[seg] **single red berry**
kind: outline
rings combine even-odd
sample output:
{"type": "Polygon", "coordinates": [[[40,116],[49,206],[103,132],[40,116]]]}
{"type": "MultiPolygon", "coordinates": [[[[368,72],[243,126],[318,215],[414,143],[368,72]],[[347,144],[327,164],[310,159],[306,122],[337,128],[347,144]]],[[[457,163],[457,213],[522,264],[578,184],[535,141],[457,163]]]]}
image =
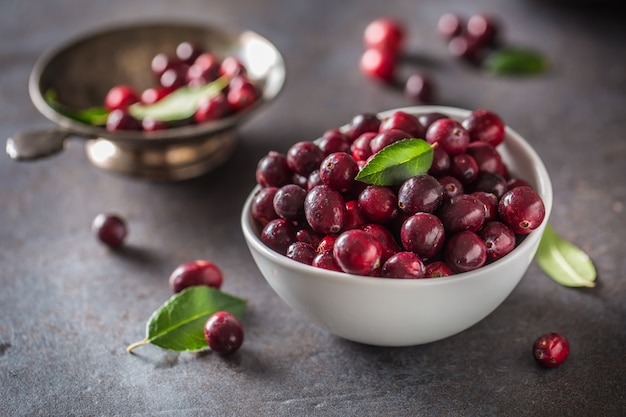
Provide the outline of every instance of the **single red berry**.
{"type": "Polygon", "coordinates": [[[454,13],[445,13],[439,18],[437,25],[438,32],[446,39],[450,39],[461,34],[463,31],[463,22],[462,18],[458,15],[454,13]]]}
{"type": "Polygon", "coordinates": [[[139,101],[139,97],[133,88],[127,85],[116,85],[109,90],[106,95],[104,101],[104,106],[109,110],[121,109],[125,109],[131,105],[139,101]]]}
{"type": "Polygon", "coordinates": [[[363,74],[370,78],[387,82],[393,81],[396,69],[396,55],[393,51],[370,48],[365,51],[361,57],[360,64],[360,68],[363,74]]]}
{"type": "Polygon", "coordinates": [[[195,260],[179,265],[172,273],[169,278],[169,283],[173,292],[177,293],[188,287],[198,285],[204,285],[220,289],[223,282],[223,275],[220,269],[212,262],[204,260],[195,260]]]}
{"type": "Polygon", "coordinates": [[[335,260],[344,272],[360,275],[370,275],[375,269],[379,268],[381,261],[382,249],[380,244],[374,236],[360,229],[353,229],[342,233],[337,239],[333,248],[333,253],[335,260]]]}
{"type": "Polygon", "coordinates": [[[433,81],[428,75],[421,73],[416,73],[407,78],[405,85],[405,93],[408,98],[417,103],[421,103],[426,104],[434,102],[435,88],[433,81]]]}
{"type": "Polygon", "coordinates": [[[405,39],[405,29],[401,23],[395,19],[387,17],[382,17],[370,22],[367,26],[364,32],[364,45],[366,49],[373,48],[398,52],[401,50],[405,39]]]}
{"type": "Polygon", "coordinates": [[[95,218],[92,224],[92,229],[102,243],[112,248],[120,247],[123,243],[127,235],[127,226],[125,221],[121,216],[114,214],[100,213],[95,218]]]}
{"type": "Polygon", "coordinates": [[[243,343],[244,337],[243,327],[238,319],[232,313],[225,311],[219,311],[210,316],[204,327],[204,336],[210,349],[220,354],[225,355],[231,354],[237,351],[243,343]]]}
{"type": "Polygon", "coordinates": [[[548,333],[539,337],[533,344],[533,355],[536,361],[543,366],[550,368],[558,366],[566,360],[569,354],[569,342],[561,333],[548,333]]]}

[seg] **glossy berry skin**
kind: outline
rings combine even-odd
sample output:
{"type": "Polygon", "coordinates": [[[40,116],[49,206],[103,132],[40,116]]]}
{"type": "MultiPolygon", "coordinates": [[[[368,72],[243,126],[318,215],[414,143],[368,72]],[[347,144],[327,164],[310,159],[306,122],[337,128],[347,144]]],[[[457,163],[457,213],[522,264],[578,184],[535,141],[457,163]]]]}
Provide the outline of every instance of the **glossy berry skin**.
{"type": "Polygon", "coordinates": [[[397,60],[396,54],[388,50],[384,50],[373,48],[368,48],[362,55],[360,61],[360,69],[363,74],[368,77],[379,81],[390,82],[394,80],[396,70],[397,60]]]}
{"type": "Polygon", "coordinates": [[[243,110],[253,105],[259,98],[259,92],[252,82],[246,79],[236,83],[234,79],[230,83],[226,96],[226,100],[231,111],[238,112],[243,110]]]}
{"type": "Polygon", "coordinates": [[[286,252],[286,257],[292,259],[296,261],[304,264],[311,265],[313,260],[317,253],[314,247],[310,244],[304,242],[296,241],[289,246],[286,252]]]}
{"type": "Polygon", "coordinates": [[[205,260],[196,260],[190,262],[184,263],[178,266],[172,273],[169,278],[169,284],[173,293],[177,293],[190,286],[203,285],[215,288],[220,289],[223,283],[223,275],[221,270],[213,262],[205,260]]]}
{"type": "Polygon", "coordinates": [[[390,257],[401,250],[392,233],[388,228],[382,225],[374,223],[369,223],[362,226],[361,229],[373,236],[378,241],[381,246],[382,253],[381,254],[381,262],[385,262],[390,257]]]}
{"type": "Polygon", "coordinates": [[[244,339],[244,335],[243,328],[239,320],[232,314],[226,311],[220,311],[211,315],[204,325],[204,337],[210,349],[219,354],[224,355],[232,354],[239,350],[243,343],[244,339]]]}
{"type": "Polygon", "coordinates": [[[325,185],[319,185],[310,190],[306,196],[304,204],[305,216],[308,223],[314,231],[324,234],[338,233],[342,229],[346,215],[345,201],[339,192],[325,185]]]}
{"type": "Polygon", "coordinates": [[[351,143],[347,135],[341,132],[337,129],[332,129],[327,131],[318,139],[314,143],[321,149],[326,157],[332,153],[339,152],[351,153],[350,147],[351,143]]]}
{"type": "Polygon", "coordinates": [[[501,156],[494,146],[484,141],[474,141],[469,144],[466,150],[466,154],[472,157],[477,164],[479,172],[485,172],[499,174],[503,173],[503,162],[501,156]]]}
{"type": "Polygon", "coordinates": [[[444,246],[446,237],[444,227],[440,219],[433,214],[427,213],[416,213],[407,219],[401,226],[400,235],[402,245],[407,250],[415,253],[425,260],[432,258],[440,252],[444,246]]]}
{"type": "Polygon", "coordinates": [[[382,131],[375,136],[370,142],[370,147],[372,155],[377,153],[384,148],[398,141],[412,137],[413,136],[409,133],[399,129],[392,128],[387,130],[382,131]]]}
{"type": "Polygon", "coordinates": [[[479,191],[491,193],[495,195],[499,200],[508,189],[508,185],[506,179],[502,175],[494,173],[486,172],[479,172],[477,179],[471,184],[471,188],[470,192],[475,192],[479,191]]]}
{"type": "Polygon", "coordinates": [[[324,184],[340,192],[346,192],[352,188],[354,184],[354,177],[359,173],[359,168],[352,156],[344,152],[337,152],[329,155],[321,162],[319,170],[320,174],[320,178],[324,184]]]}
{"type": "Polygon", "coordinates": [[[337,239],[333,247],[333,255],[337,263],[343,271],[351,274],[362,275],[369,275],[380,266],[382,251],[380,244],[372,235],[362,230],[354,229],[342,233],[337,239]]]}
{"type": "Polygon", "coordinates": [[[364,30],[364,45],[366,49],[372,48],[391,51],[395,53],[399,52],[402,48],[405,39],[406,33],[405,29],[401,23],[397,20],[389,17],[381,17],[369,23],[364,30]]]}
{"type": "Polygon", "coordinates": [[[336,262],[333,254],[332,250],[325,250],[327,251],[318,252],[315,256],[312,262],[312,266],[328,270],[339,272],[343,272],[342,270],[336,262]]]}
{"type": "Polygon", "coordinates": [[[487,257],[485,244],[475,232],[467,231],[463,231],[452,235],[446,243],[444,251],[444,256],[446,264],[454,271],[458,273],[466,272],[480,268],[486,263],[487,257]]]}
{"type": "Polygon", "coordinates": [[[324,153],[316,144],[310,141],[301,141],[292,145],[288,150],[286,156],[288,165],[290,169],[299,174],[308,176],[313,171],[319,168],[320,164],[324,158],[324,153]]]}
{"type": "Polygon", "coordinates": [[[418,138],[423,139],[425,134],[425,130],[418,118],[414,115],[399,110],[394,112],[391,116],[382,121],[379,128],[379,132],[382,132],[393,129],[397,129],[406,133],[411,138],[418,138]]]}
{"type": "Polygon", "coordinates": [[[498,219],[498,199],[494,194],[480,191],[478,191],[469,194],[474,197],[484,204],[485,212],[485,223],[498,219]]]}
{"type": "Polygon", "coordinates": [[[286,156],[276,151],[270,151],[258,161],[255,175],[257,183],[264,187],[281,187],[284,185],[291,183],[293,172],[288,165],[286,156]]]}
{"type": "Polygon", "coordinates": [[[438,178],[447,175],[450,169],[451,163],[451,159],[447,152],[440,146],[433,147],[433,158],[431,166],[428,172],[431,175],[438,178]]]}
{"type": "Polygon", "coordinates": [[[388,258],[383,265],[381,271],[381,277],[386,278],[415,279],[423,278],[425,273],[423,262],[419,256],[412,252],[402,251],[395,254],[388,258]]]}
{"type": "Polygon", "coordinates": [[[351,153],[354,160],[358,162],[361,161],[363,162],[368,160],[368,159],[372,154],[371,146],[371,142],[378,134],[374,132],[365,132],[357,138],[351,145],[351,153]]]}
{"type": "Polygon", "coordinates": [[[353,117],[349,125],[347,135],[352,142],[361,135],[367,132],[371,132],[378,133],[381,121],[376,114],[372,113],[359,113],[353,117]]]}
{"type": "Polygon", "coordinates": [[[542,335],[533,343],[532,353],[536,362],[544,367],[551,368],[555,367],[561,364],[567,359],[570,350],[568,340],[560,333],[553,332],[542,335]]]}
{"type": "Polygon", "coordinates": [[[505,127],[504,123],[500,117],[492,111],[484,109],[478,109],[471,112],[469,116],[463,120],[462,125],[469,133],[471,142],[477,141],[486,142],[495,148],[496,147],[503,142],[505,135],[505,127]]]}
{"type": "Polygon", "coordinates": [[[274,197],[279,188],[275,187],[265,187],[258,190],[254,196],[251,205],[251,213],[254,219],[260,224],[264,226],[270,221],[278,218],[279,217],[274,208],[273,203],[274,197]]]}
{"type": "Polygon", "coordinates": [[[367,220],[377,223],[387,223],[397,216],[398,212],[397,198],[395,194],[390,188],[374,185],[369,185],[358,195],[358,205],[367,220]]]}
{"type": "Polygon", "coordinates": [[[485,243],[488,261],[494,261],[499,259],[509,253],[515,248],[516,242],[515,234],[510,229],[510,228],[501,222],[497,221],[492,221],[485,224],[478,234],[485,243]]]}
{"type": "Polygon", "coordinates": [[[442,186],[444,190],[444,201],[447,201],[456,196],[464,193],[464,189],[463,185],[459,180],[454,177],[450,175],[445,175],[438,178],[438,180],[442,186]]]}
{"type": "Polygon", "coordinates": [[[545,207],[541,198],[530,186],[520,186],[506,192],[499,201],[498,210],[500,217],[511,229],[515,234],[528,234],[540,226],[545,216],[545,207]]]}
{"type": "Polygon", "coordinates": [[[444,118],[435,121],[431,124],[426,132],[426,141],[431,145],[436,143],[444,149],[448,154],[452,156],[465,153],[470,140],[469,132],[456,120],[448,118],[444,118]]]}
{"type": "Polygon", "coordinates": [[[219,119],[228,115],[231,110],[224,94],[218,94],[204,99],[199,102],[196,110],[193,116],[195,123],[202,123],[219,119]]]}
{"type": "Polygon", "coordinates": [[[466,153],[453,156],[451,162],[450,174],[452,175],[464,184],[468,184],[476,180],[478,176],[479,171],[479,167],[474,158],[466,153]]]}
{"type": "Polygon", "coordinates": [[[435,261],[425,265],[424,271],[424,276],[427,278],[435,278],[454,275],[454,273],[450,267],[446,263],[442,261],[435,261]]]}
{"type": "Polygon", "coordinates": [[[107,93],[104,100],[104,105],[108,110],[123,109],[127,109],[130,105],[139,101],[139,97],[133,88],[127,85],[118,85],[111,88],[107,93]]]}
{"type": "Polygon", "coordinates": [[[484,204],[475,197],[469,194],[463,194],[454,197],[444,204],[438,213],[440,219],[445,229],[447,234],[451,235],[457,232],[468,230],[474,232],[478,231],[483,225],[485,217],[485,211],[484,204]]]}
{"type": "Polygon", "coordinates": [[[307,193],[303,188],[295,184],[288,184],[278,189],[273,198],[273,206],[276,213],[281,218],[292,221],[296,221],[304,219],[304,203],[307,193]]]}
{"type": "Polygon", "coordinates": [[[297,231],[293,224],[285,219],[280,218],[269,221],[264,227],[261,234],[261,239],[263,243],[271,249],[279,253],[284,255],[291,244],[296,241],[296,235],[297,231]]]}
{"type": "Polygon", "coordinates": [[[105,213],[99,213],[94,219],[92,225],[92,230],[100,241],[111,248],[117,248],[123,245],[123,244],[128,232],[125,220],[120,215],[105,213]]]}
{"type": "Polygon", "coordinates": [[[398,206],[404,212],[410,215],[420,212],[432,213],[437,210],[443,201],[444,189],[440,182],[432,176],[427,174],[422,174],[407,179],[400,187],[398,193],[398,206]]]}

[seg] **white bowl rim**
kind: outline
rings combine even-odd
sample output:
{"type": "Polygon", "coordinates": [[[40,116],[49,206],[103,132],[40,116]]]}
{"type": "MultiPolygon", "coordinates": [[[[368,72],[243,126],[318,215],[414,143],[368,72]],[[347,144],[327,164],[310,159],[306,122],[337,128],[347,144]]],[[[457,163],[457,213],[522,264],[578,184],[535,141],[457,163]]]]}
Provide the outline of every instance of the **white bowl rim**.
{"type": "MultiPolygon", "coordinates": [[[[475,270],[444,277],[416,279],[386,278],[356,275],[342,272],[328,270],[301,263],[272,250],[264,244],[254,230],[254,220],[251,215],[250,210],[252,199],[261,186],[256,185],[246,199],[241,214],[241,226],[246,241],[266,257],[287,269],[291,269],[304,274],[314,274],[320,277],[338,282],[377,286],[384,285],[407,288],[444,285],[463,280],[469,280],[493,269],[506,269],[507,264],[514,262],[516,257],[514,252],[496,261],[475,270]]],[[[553,202],[553,192],[550,177],[540,157],[525,139],[507,125],[505,129],[507,137],[513,138],[524,150],[533,162],[538,173],[539,182],[538,187],[544,203],[546,213],[542,224],[535,230],[526,236],[513,251],[517,253],[522,253],[524,248],[532,246],[540,239],[549,219],[553,202]]],[[[423,113],[438,112],[458,117],[464,117],[469,114],[470,110],[444,106],[410,106],[385,111],[378,113],[379,117],[387,117],[397,111],[401,111],[409,113],[423,113]]]]}

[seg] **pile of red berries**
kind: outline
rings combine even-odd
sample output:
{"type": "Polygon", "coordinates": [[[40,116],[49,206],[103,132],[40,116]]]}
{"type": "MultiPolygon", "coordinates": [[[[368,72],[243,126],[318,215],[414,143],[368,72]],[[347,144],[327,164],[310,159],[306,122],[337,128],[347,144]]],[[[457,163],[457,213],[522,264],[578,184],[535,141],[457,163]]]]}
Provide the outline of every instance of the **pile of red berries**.
{"type": "Polygon", "coordinates": [[[257,101],[260,95],[258,89],[249,78],[246,67],[236,55],[228,55],[222,59],[213,53],[191,42],[182,42],[177,47],[173,56],[163,53],[156,54],[151,61],[151,69],[157,84],[138,93],[131,85],[120,84],[111,88],[105,97],[104,106],[110,112],[105,125],[108,131],[131,130],[153,131],[169,128],[181,124],[180,120],[173,123],[151,118],[136,119],[128,111],[129,107],[136,103],[150,105],[155,103],[182,87],[197,88],[212,82],[221,77],[227,79],[227,86],[217,94],[207,97],[200,101],[194,114],[190,119],[181,121],[185,124],[202,123],[229,116],[250,106],[257,101]]]}
{"type": "Polygon", "coordinates": [[[261,239],[268,247],[294,260],[317,267],[354,274],[392,278],[423,278],[445,276],[472,270],[501,258],[513,250],[521,239],[541,224],[545,216],[545,208],[539,195],[523,180],[512,178],[497,149],[505,135],[505,126],[498,114],[480,108],[460,122],[439,113],[413,115],[399,110],[384,120],[371,113],[358,114],[344,129],[330,129],[315,141],[301,141],[291,146],[285,154],[270,150],[258,163],[255,176],[260,188],[254,196],[251,207],[252,216],[262,228],[261,239]],[[371,157],[392,143],[407,138],[423,138],[433,146],[433,162],[428,172],[407,179],[401,184],[393,186],[371,185],[354,179],[371,157]]]}

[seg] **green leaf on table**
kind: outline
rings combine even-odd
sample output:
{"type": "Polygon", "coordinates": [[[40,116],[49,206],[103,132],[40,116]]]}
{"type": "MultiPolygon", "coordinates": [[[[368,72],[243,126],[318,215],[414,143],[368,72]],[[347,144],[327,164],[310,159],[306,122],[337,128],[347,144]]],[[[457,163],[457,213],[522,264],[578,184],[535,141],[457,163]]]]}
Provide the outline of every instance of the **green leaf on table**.
{"type": "Polygon", "coordinates": [[[128,346],[127,351],[131,352],[134,348],[150,343],[163,348],[176,351],[194,351],[209,347],[204,337],[204,326],[209,317],[217,311],[227,311],[240,318],[245,311],[247,302],[244,300],[211,287],[202,285],[189,287],[174,295],[152,314],[147,323],[146,330],[146,337],[141,341],[128,346]]]}
{"type": "Polygon", "coordinates": [[[56,111],[68,117],[83,123],[97,126],[101,126],[105,125],[109,112],[105,107],[94,107],[81,110],[76,110],[64,105],[58,101],[58,96],[56,90],[50,89],[45,92],[44,97],[45,101],[56,111]]]}
{"type": "Polygon", "coordinates": [[[433,158],[433,150],[432,146],[422,139],[416,139],[412,138],[395,142],[387,146],[374,155],[357,175],[355,179],[365,183],[384,186],[397,185],[414,176],[427,172],[431,166],[433,158]]]}
{"type": "Polygon", "coordinates": [[[544,55],[537,51],[529,49],[506,47],[508,48],[497,49],[490,53],[485,59],[482,64],[482,68],[488,72],[497,75],[535,75],[545,71],[548,65],[544,55]]]}
{"type": "Polygon", "coordinates": [[[135,103],[129,107],[129,113],[134,117],[140,120],[150,117],[155,120],[166,122],[180,121],[192,117],[202,99],[216,95],[228,85],[229,81],[228,77],[223,76],[201,87],[191,87],[185,86],[177,89],[160,100],[155,103],[147,105],[140,103],[135,103]]]}
{"type": "Polygon", "coordinates": [[[587,254],[576,246],[560,237],[549,224],[547,225],[539,245],[536,258],[539,265],[553,280],[562,285],[570,287],[595,287],[596,271],[593,263],[587,254]]]}

